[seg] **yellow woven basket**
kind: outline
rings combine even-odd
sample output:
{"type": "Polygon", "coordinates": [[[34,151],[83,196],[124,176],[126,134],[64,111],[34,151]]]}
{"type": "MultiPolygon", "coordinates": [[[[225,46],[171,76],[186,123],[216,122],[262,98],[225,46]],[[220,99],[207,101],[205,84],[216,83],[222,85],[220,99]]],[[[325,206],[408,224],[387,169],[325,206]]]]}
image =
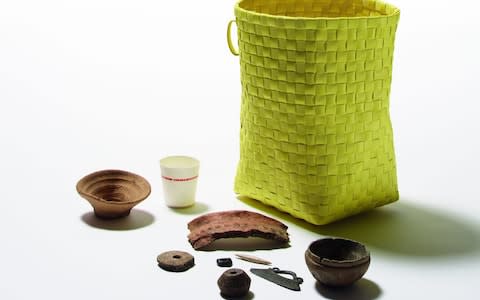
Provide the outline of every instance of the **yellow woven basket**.
{"type": "Polygon", "coordinates": [[[235,181],[235,192],[253,198],[315,224],[325,224],[397,200],[398,195],[393,137],[389,112],[389,98],[395,33],[400,11],[394,6],[375,0],[241,0],[234,7],[236,19],[228,24],[228,44],[233,54],[240,56],[242,95],[241,111],[240,158],[235,181]],[[238,51],[231,40],[230,33],[232,22],[237,23],[238,51]]]}

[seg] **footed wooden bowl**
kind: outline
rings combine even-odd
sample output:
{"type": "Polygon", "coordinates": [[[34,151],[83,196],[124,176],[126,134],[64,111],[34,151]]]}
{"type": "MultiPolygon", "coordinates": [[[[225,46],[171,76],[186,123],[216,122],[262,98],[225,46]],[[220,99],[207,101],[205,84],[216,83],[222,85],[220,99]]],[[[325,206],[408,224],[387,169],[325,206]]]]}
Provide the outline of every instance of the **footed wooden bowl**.
{"type": "Polygon", "coordinates": [[[130,172],[119,170],[102,170],[87,175],[78,181],[76,188],[79,194],[89,202],[93,206],[95,214],[98,218],[110,219],[128,216],[132,208],[149,196],[151,189],[150,185],[146,179],[136,174],[130,172]]]}
{"type": "Polygon", "coordinates": [[[369,267],[370,261],[370,255],[365,246],[358,242],[351,240],[340,238],[326,238],[317,240],[310,244],[305,253],[305,260],[308,267],[314,278],[324,285],[333,286],[346,286],[352,284],[363,276],[369,267]]]}

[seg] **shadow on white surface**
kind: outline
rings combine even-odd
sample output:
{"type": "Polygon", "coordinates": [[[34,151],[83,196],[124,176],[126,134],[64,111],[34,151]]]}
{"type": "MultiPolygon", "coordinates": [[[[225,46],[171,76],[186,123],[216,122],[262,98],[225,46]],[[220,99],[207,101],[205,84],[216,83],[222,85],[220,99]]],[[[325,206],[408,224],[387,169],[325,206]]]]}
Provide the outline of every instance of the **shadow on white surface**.
{"type": "Polygon", "coordinates": [[[224,299],[231,300],[250,300],[254,298],[254,293],[250,291],[243,297],[227,297],[223,295],[220,292],[220,296],[224,299]]]}
{"type": "Polygon", "coordinates": [[[414,205],[411,201],[402,200],[383,207],[330,224],[317,226],[304,221],[247,197],[240,196],[238,199],[250,206],[274,216],[321,235],[342,237],[360,241],[370,247],[398,255],[413,256],[427,258],[472,254],[473,253],[480,254],[480,229],[478,225],[450,215],[446,212],[429,209],[414,205]]]}
{"type": "Polygon", "coordinates": [[[202,202],[197,202],[193,205],[188,207],[182,208],[170,208],[170,210],[176,213],[182,214],[185,215],[195,215],[204,213],[208,211],[209,207],[208,205],[202,202]]]}
{"type": "Polygon", "coordinates": [[[128,230],[133,230],[145,227],[152,224],[155,220],[154,216],[150,213],[143,210],[136,209],[132,209],[129,215],[125,217],[117,219],[101,219],[95,216],[94,212],[89,212],[85,213],[81,216],[81,220],[89,226],[101,229],[121,231],[128,230]]]}
{"type": "Polygon", "coordinates": [[[197,250],[204,251],[214,251],[218,250],[229,251],[247,251],[264,250],[281,249],[290,247],[289,243],[281,243],[277,241],[255,237],[250,237],[246,238],[228,238],[220,239],[216,240],[207,246],[197,250]]]}
{"type": "Polygon", "coordinates": [[[364,278],[362,278],[350,286],[346,287],[338,287],[338,288],[326,286],[316,281],[315,287],[318,293],[322,295],[323,297],[328,299],[345,300],[349,300],[353,299],[358,300],[372,300],[378,298],[382,293],[381,288],[374,282],[364,278]]]}

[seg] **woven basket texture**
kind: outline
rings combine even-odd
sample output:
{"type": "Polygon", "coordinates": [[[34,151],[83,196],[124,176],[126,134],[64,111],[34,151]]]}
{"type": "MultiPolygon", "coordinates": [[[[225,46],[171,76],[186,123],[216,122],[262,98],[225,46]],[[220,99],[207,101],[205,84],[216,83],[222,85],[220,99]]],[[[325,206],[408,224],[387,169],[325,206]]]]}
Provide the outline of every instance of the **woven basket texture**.
{"type": "Polygon", "coordinates": [[[324,224],[398,200],[397,181],[392,129],[389,113],[389,99],[395,34],[400,11],[392,5],[372,0],[243,0],[235,5],[242,88],[240,145],[240,159],[235,180],[235,192],[260,201],[314,224],[324,224]]]}

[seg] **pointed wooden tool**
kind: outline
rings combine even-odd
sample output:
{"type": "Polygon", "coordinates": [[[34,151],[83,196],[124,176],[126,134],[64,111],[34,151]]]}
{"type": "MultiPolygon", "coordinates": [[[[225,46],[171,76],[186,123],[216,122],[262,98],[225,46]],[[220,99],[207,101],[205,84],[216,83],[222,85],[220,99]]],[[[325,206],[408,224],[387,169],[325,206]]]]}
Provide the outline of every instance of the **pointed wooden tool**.
{"type": "Polygon", "coordinates": [[[271,262],[255,256],[242,254],[235,254],[237,258],[243,260],[254,263],[266,265],[270,265],[272,264],[271,262]]]}

